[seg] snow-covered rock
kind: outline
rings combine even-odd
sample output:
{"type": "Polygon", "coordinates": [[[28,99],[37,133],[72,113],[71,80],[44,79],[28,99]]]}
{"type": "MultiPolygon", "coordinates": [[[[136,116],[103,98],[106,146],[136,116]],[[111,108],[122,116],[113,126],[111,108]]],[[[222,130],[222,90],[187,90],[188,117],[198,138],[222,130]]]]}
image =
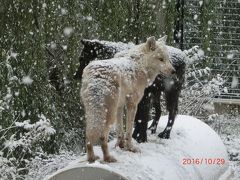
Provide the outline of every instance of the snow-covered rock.
{"type": "MultiPolygon", "coordinates": [[[[219,136],[207,125],[201,121],[193,117],[182,115],[178,115],[172,130],[171,139],[160,139],[157,137],[157,133],[153,135],[149,134],[148,143],[136,144],[142,151],[139,153],[134,153],[115,148],[116,140],[109,143],[112,154],[117,158],[118,162],[107,164],[103,164],[102,159],[90,165],[86,160],[86,156],[82,156],[81,158],[70,164],[65,168],[60,170],[48,178],[51,180],[61,180],[61,176],[63,176],[70,173],[67,180],[78,179],[81,175],[82,179],[90,169],[90,175],[96,174],[96,179],[105,179],[100,175],[108,171],[112,180],[119,178],[124,179],[123,177],[130,180],[210,180],[221,180],[228,179],[233,174],[229,167],[227,151],[219,136]]],[[[165,116],[160,119],[158,127],[158,132],[162,131],[166,126],[168,118],[165,116]]],[[[102,157],[101,148],[97,146],[95,149],[96,154],[102,157]]]]}

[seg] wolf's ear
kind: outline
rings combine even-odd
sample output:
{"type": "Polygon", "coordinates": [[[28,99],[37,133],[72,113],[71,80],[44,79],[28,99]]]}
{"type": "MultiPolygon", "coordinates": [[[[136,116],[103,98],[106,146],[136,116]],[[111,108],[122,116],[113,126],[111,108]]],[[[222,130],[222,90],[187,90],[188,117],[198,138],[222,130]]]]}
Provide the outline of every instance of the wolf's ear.
{"type": "Polygon", "coordinates": [[[163,42],[165,44],[167,40],[167,35],[164,36],[158,39],[158,42],[163,42]]]}
{"type": "Polygon", "coordinates": [[[156,48],[156,41],[154,36],[150,37],[149,37],[146,42],[146,44],[147,50],[152,51],[154,51],[156,48]]]}

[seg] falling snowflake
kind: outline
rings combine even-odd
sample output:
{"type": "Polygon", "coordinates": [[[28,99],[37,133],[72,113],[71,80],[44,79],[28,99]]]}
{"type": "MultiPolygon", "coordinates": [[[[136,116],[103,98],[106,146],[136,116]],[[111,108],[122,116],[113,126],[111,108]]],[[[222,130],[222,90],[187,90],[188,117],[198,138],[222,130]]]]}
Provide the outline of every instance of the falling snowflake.
{"type": "Polygon", "coordinates": [[[198,16],[198,15],[195,14],[194,16],[194,20],[197,20],[198,16]]]}
{"type": "Polygon", "coordinates": [[[11,52],[10,57],[11,55],[11,57],[16,59],[16,58],[18,54],[19,53],[11,52]]]}
{"type": "Polygon", "coordinates": [[[66,27],[66,29],[65,27],[63,32],[65,36],[70,36],[73,32],[73,28],[71,27],[66,27]]]}
{"type": "Polygon", "coordinates": [[[233,59],[234,55],[235,54],[231,53],[227,55],[227,59],[233,59]]]}
{"type": "Polygon", "coordinates": [[[61,14],[64,15],[68,14],[67,13],[67,10],[64,8],[61,9],[61,14]]]}
{"type": "Polygon", "coordinates": [[[57,46],[55,42],[51,42],[50,44],[50,48],[53,49],[55,49],[57,46]]]}
{"type": "Polygon", "coordinates": [[[67,45],[64,45],[62,46],[63,50],[67,50],[67,45]]]}
{"type": "Polygon", "coordinates": [[[83,18],[86,19],[88,21],[92,21],[94,19],[90,16],[87,16],[83,18]]]}
{"type": "Polygon", "coordinates": [[[42,6],[43,9],[47,7],[47,4],[45,3],[43,3],[42,6]]]}
{"type": "Polygon", "coordinates": [[[26,76],[22,78],[22,83],[26,85],[31,85],[33,81],[30,76],[26,76]]]}

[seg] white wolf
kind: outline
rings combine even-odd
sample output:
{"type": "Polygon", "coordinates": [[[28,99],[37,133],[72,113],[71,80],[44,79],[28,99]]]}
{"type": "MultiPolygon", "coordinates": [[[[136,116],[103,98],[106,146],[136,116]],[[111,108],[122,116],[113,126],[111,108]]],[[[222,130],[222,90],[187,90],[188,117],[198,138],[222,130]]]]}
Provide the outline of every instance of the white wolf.
{"type": "Polygon", "coordinates": [[[94,155],[93,144],[100,142],[105,162],[116,162],[115,158],[109,154],[108,146],[107,144],[110,127],[117,119],[117,132],[118,138],[117,145],[130,151],[135,152],[138,150],[132,145],[132,134],[133,124],[138,104],[144,93],[145,88],[151,84],[157,75],[161,73],[167,75],[172,73],[175,71],[169,60],[169,55],[165,43],[165,38],[156,41],[154,37],[149,37],[146,42],[135,47],[122,57],[115,58],[107,60],[93,61],[84,69],[83,74],[81,93],[81,97],[85,108],[86,124],[86,144],[88,159],[89,162],[94,162],[98,157],[94,155]],[[125,104],[127,108],[127,123],[126,121],[127,128],[126,139],[124,138],[123,123],[122,115],[125,104]]]}

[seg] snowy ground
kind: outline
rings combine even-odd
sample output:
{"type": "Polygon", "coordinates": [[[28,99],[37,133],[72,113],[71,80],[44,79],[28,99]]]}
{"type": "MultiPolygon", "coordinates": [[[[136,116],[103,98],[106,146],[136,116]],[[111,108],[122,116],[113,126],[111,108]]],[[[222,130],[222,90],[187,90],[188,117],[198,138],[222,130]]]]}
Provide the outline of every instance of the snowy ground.
{"type": "Polygon", "coordinates": [[[240,178],[240,137],[235,135],[230,136],[226,136],[222,135],[221,139],[222,139],[224,143],[227,148],[227,149],[229,156],[230,161],[230,165],[234,171],[235,174],[234,179],[235,180],[239,180],[240,178]]]}
{"type": "MultiPolygon", "coordinates": [[[[158,140],[154,135],[150,135],[148,144],[141,144],[137,146],[143,151],[139,154],[135,154],[113,148],[115,142],[111,142],[111,151],[117,158],[120,162],[129,157],[128,160],[129,164],[136,163],[140,156],[143,162],[137,164],[133,174],[138,174],[141,166],[147,166],[145,160],[148,159],[147,163],[148,161],[152,163],[156,162],[152,155],[153,149],[156,154],[162,153],[159,157],[160,162],[166,162],[166,156],[177,159],[175,157],[183,158],[181,154],[174,153],[169,155],[169,148],[175,144],[176,140],[184,136],[185,132],[177,131],[174,132],[173,128],[172,140],[158,140]]],[[[226,122],[224,126],[221,119],[216,120],[210,124],[220,135],[228,151],[230,162],[230,166],[234,171],[234,176],[233,180],[240,180],[240,139],[238,133],[237,135],[238,129],[235,124],[235,129],[229,126],[235,122],[238,123],[239,119],[226,118],[226,122]]],[[[64,152],[59,155],[55,155],[46,159],[37,159],[32,163],[32,167],[30,167],[30,173],[27,179],[30,180],[34,179],[38,180],[42,180],[46,175],[50,175],[58,170],[70,165],[73,165],[77,163],[86,163],[86,156],[68,152],[64,152]]],[[[154,173],[160,173],[151,168],[147,168],[142,172],[149,179],[154,176],[154,173]]],[[[182,165],[176,164],[170,164],[168,165],[174,169],[177,167],[182,167],[176,171],[182,171],[185,167],[181,164],[182,165]]],[[[122,167],[117,171],[131,171],[127,168],[122,167]]],[[[100,148],[96,148],[98,154],[101,156],[100,148]]],[[[158,167],[166,165],[166,163],[161,164],[157,163],[158,167]]],[[[101,165],[98,161],[95,165],[101,165]]],[[[114,163],[113,166],[118,166],[114,163]]],[[[176,152],[177,150],[175,145],[176,152]]],[[[109,168],[115,168],[111,167],[109,168]]],[[[165,173],[161,172],[163,174],[165,173]]]]}
{"type": "MultiPolygon", "coordinates": [[[[141,149],[141,153],[131,153],[114,147],[115,142],[113,140],[110,144],[110,148],[113,155],[118,159],[118,163],[102,164],[100,160],[93,164],[88,164],[86,161],[86,156],[79,157],[68,165],[68,167],[85,166],[95,166],[105,168],[123,175],[132,180],[142,180],[140,179],[158,180],[159,178],[168,180],[169,179],[196,179],[217,179],[223,174],[229,174],[232,172],[228,168],[228,159],[226,150],[222,142],[214,131],[207,126],[207,125],[196,119],[188,116],[178,116],[172,134],[172,138],[168,140],[161,140],[156,137],[156,135],[149,135],[149,143],[135,144],[141,149]],[[216,158],[224,159],[224,162],[217,164],[210,164],[206,163],[205,158],[212,160],[216,158]],[[184,164],[184,158],[195,158],[196,161],[192,162],[189,164],[184,164]]],[[[166,116],[161,119],[160,127],[157,129],[160,131],[164,128],[168,118],[166,116]]],[[[97,154],[101,157],[101,151],[99,146],[95,148],[97,154]]]]}
{"type": "Polygon", "coordinates": [[[234,169],[235,175],[235,179],[233,180],[239,180],[240,178],[240,116],[238,115],[236,115],[232,116],[224,114],[226,115],[220,115],[215,118],[212,122],[208,123],[220,136],[225,145],[227,149],[230,161],[230,166],[234,169]]]}

